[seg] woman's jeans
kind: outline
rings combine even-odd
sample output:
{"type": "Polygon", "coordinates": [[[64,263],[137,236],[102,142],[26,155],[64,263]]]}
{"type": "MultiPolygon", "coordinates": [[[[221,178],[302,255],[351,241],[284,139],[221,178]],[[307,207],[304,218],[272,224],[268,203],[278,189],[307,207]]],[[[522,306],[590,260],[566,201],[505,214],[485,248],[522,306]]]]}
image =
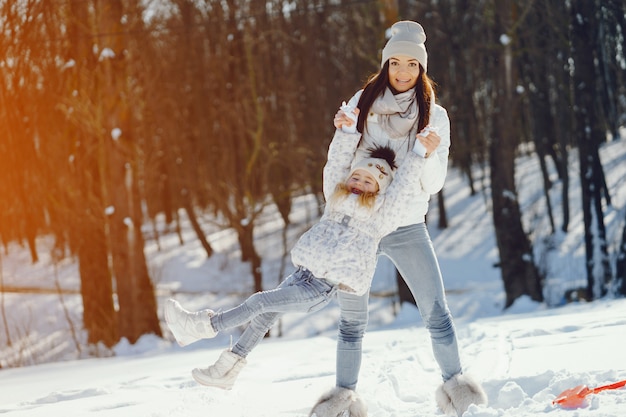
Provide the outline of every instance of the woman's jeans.
{"type": "Polygon", "coordinates": [[[227,311],[217,313],[210,321],[216,331],[220,331],[236,327],[251,322],[231,350],[242,357],[246,357],[251,351],[263,338],[267,332],[285,312],[313,312],[319,310],[328,304],[337,290],[337,286],[326,280],[317,278],[309,271],[303,268],[298,268],[275,289],[255,293],[240,305],[227,311]]]}
{"type": "MultiPolygon", "coordinates": [[[[400,228],[383,238],[379,246],[379,254],[385,255],[393,262],[407,284],[414,297],[425,326],[429,330],[435,358],[441,370],[444,382],[461,372],[461,368],[455,329],[445,296],[442,278],[435,252],[425,224],[421,223],[400,228]]],[[[341,310],[337,350],[337,369],[336,382],[337,386],[354,390],[357,384],[362,354],[362,341],[368,322],[368,306],[369,292],[362,296],[339,292],[338,299],[341,310]]]]}

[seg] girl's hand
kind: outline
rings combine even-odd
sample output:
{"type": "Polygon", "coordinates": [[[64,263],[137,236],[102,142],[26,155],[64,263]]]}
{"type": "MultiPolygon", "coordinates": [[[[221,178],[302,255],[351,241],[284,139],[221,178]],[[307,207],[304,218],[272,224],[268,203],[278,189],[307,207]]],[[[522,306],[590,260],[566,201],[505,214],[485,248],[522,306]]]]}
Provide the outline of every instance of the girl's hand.
{"type": "Polygon", "coordinates": [[[419,140],[426,149],[426,158],[432,154],[436,150],[442,140],[435,130],[427,126],[427,127],[417,134],[417,140],[419,140]]]}
{"type": "MultiPolygon", "coordinates": [[[[344,126],[352,126],[353,123],[356,123],[342,110],[338,110],[334,118],[334,126],[336,129],[340,129],[344,126]]],[[[358,115],[360,111],[357,107],[354,110],[354,114],[356,114],[358,119],[358,115]]]]}

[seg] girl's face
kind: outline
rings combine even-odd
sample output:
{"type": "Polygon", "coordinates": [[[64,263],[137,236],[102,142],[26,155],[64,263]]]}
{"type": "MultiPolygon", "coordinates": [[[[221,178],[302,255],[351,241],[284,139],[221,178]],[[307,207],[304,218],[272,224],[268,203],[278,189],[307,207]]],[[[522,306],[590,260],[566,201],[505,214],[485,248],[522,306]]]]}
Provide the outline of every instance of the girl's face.
{"type": "Polygon", "coordinates": [[[356,169],[348,179],[346,184],[350,190],[354,194],[359,195],[365,192],[373,193],[377,192],[379,188],[378,183],[371,174],[367,171],[363,169],[356,169]]]}
{"type": "Polygon", "coordinates": [[[416,85],[420,72],[419,62],[415,59],[408,56],[400,55],[389,58],[389,69],[388,71],[389,81],[394,90],[400,93],[405,92],[412,88],[416,85]]]}

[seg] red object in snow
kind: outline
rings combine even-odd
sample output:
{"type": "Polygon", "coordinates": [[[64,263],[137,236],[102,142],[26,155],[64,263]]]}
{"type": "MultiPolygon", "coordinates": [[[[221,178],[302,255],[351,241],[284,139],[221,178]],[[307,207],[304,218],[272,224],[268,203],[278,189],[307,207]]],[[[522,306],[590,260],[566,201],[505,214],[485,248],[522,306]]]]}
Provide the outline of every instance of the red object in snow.
{"type": "Polygon", "coordinates": [[[626,386],[626,379],[615,383],[598,387],[591,389],[584,385],[580,385],[576,387],[564,391],[551,403],[554,405],[559,405],[564,408],[579,408],[585,405],[585,399],[588,395],[597,393],[606,390],[620,388],[626,386]]]}

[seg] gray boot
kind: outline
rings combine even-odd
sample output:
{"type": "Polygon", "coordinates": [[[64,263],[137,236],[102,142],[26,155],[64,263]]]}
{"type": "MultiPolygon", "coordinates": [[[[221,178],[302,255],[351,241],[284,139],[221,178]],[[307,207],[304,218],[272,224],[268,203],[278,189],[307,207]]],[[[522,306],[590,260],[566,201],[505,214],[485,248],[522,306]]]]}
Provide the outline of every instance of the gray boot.
{"type": "Polygon", "coordinates": [[[436,400],[437,404],[442,411],[448,415],[455,416],[461,416],[468,409],[471,404],[487,404],[487,396],[480,384],[467,375],[458,374],[448,380],[439,387],[436,392],[436,400]]]}
{"type": "Polygon", "coordinates": [[[355,391],[340,387],[336,387],[324,394],[323,394],[310,412],[309,417],[367,417],[367,408],[355,391]]]}
{"type": "Polygon", "coordinates": [[[229,391],[233,386],[240,371],[247,363],[246,359],[236,354],[229,350],[224,350],[214,365],[212,365],[207,368],[196,368],[192,370],[192,376],[197,382],[203,385],[221,388],[229,391]]]}

